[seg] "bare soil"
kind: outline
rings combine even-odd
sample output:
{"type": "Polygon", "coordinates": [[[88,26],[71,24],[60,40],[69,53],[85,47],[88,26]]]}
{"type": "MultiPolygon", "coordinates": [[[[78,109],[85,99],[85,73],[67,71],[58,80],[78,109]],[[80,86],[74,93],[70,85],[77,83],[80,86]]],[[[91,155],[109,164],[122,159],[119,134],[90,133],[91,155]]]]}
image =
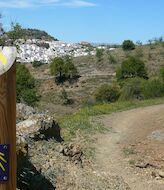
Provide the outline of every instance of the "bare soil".
{"type": "Polygon", "coordinates": [[[157,177],[156,175],[159,171],[164,172],[164,105],[158,105],[145,108],[141,108],[112,114],[110,115],[102,116],[98,119],[104,124],[106,128],[110,129],[108,133],[96,135],[96,146],[95,144],[96,154],[95,160],[96,166],[96,170],[110,175],[117,176],[121,177],[129,186],[133,190],[164,190],[164,178],[157,177]]]}

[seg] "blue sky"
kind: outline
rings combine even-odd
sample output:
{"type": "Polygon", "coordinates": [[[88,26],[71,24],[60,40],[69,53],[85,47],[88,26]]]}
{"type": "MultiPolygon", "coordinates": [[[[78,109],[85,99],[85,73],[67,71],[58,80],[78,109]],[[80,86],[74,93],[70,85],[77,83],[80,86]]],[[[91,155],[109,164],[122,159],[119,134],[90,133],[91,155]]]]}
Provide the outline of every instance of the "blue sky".
{"type": "Polygon", "coordinates": [[[131,39],[135,41],[139,40],[145,42],[150,38],[164,36],[164,26],[163,22],[164,18],[164,0],[4,0],[0,0],[0,12],[2,13],[4,26],[7,30],[9,28],[11,21],[18,22],[24,27],[35,28],[41,29],[46,31],[57,38],[67,42],[73,42],[86,41],[93,42],[116,43],[121,43],[125,39],[131,39]]]}

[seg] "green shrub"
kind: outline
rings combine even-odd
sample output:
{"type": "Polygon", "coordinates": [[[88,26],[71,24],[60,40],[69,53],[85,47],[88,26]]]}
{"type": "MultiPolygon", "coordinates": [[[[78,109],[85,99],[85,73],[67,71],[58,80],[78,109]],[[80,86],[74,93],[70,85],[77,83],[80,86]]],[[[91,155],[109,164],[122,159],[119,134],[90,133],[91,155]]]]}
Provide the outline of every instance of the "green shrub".
{"type": "Polygon", "coordinates": [[[133,41],[129,40],[125,40],[122,45],[123,50],[126,50],[124,51],[129,50],[134,50],[135,48],[135,43],[134,45],[133,41]]]}
{"type": "Polygon", "coordinates": [[[21,102],[22,101],[28,104],[29,105],[34,105],[38,100],[38,99],[35,88],[35,80],[32,76],[27,68],[22,64],[17,64],[16,79],[17,84],[16,88],[17,92],[17,102],[21,102]]]}
{"type": "Polygon", "coordinates": [[[53,75],[57,76],[58,74],[62,79],[63,74],[64,76],[65,71],[64,64],[64,60],[62,58],[56,57],[58,58],[54,58],[51,63],[50,65],[50,69],[51,75],[53,75]]]}
{"type": "Polygon", "coordinates": [[[120,99],[123,100],[141,99],[143,99],[142,84],[144,80],[145,79],[137,78],[133,78],[131,79],[127,79],[124,84],[121,90],[121,94],[120,99]]]}
{"type": "Polygon", "coordinates": [[[40,61],[34,61],[32,64],[33,67],[35,68],[39,67],[44,64],[45,63],[43,63],[40,61]]]}
{"type": "Polygon", "coordinates": [[[164,82],[162,80],[158,79],[152,79],[154,80],[150,80],[143,83],[143,85],[142,89],[144,98],[147,99],[159,97],[163,97],[164,95],[164,82]]]}
{"type": "Polygon", "coordinates": [[[113,55],[111,54],[109,54],[108,59],[109,59],[109,63],[112,64],[116,64],[117,62],[117,61],[113,55]]]}
{"type": "Polygon", "coordinates": [[[100,86],[95,93],[95,99],[100,102],[113,102],[117,101],[120,95],[120,88],[119,86],[114,84],[112,85],[105,84],[101,86],[100,86]]]}
{"type": "Polygon", "coordinates": [[[129,57],[124,61],[122,62],[121,66],[122,67],[118,69],[116,73],[117,79],[120,80],[125,79],[138,77],[146,79],[148,79],[148,75],[146,70],[144,62],[138,58],[134,57],[129,57]]]}
{"type": "Polygon", "coordinates": [[[123,77],[122,71],[121,67],[118,67],[116,71],[116,77],[119,82],[121,82],[119,81],[123,79],[123,77]]]}
{"type": "Polygon", "coordinates": [[[160,79],[146,80],[139,78],[134,78],[132,79],[128,79],[124,84],[121,90],[121,94],[120,99],[123,100],[140,99],[138,100],[145,99],[149,99],[153,98],[162,97],[164,96],[164,82],[161,80],[160,79]]]}
{"type": "Polygon", "coordinates": [[[23,101],[29,105],[34,106],[35,104],[38,100],[38,96],[36,95],[36,91],[33,89],[27,89],[23,91],[22,92],[22,97],[23,101]]]}
{"type": "Polygon", "coordinates": [[[97,47],[96,51],[96,55],[97,59],[98,62],[102,61],[104,53],[104,49],[98,49],[97,47]]]}
{"type": "Polygon", "coordinates": [[[58,82],[62,82],[67,79],[70,79],[76,77],[78,73],[77,74],[77,70],[71,58],[70,57],[60,58],[59,57],[54,59],[53,60],[50,65],[50,70],[51,74],[55,76],[58,82]]]}
{"type": "Polygon", "coordinates": [[[12,23],[11,26],[11,30],[8,32],[7,33],[8,37],[13,40],[22,39],[24,36],[22,28],[20,24],[18,23],[14,23],[16,24],[12,23]]]}
{"type": "Polygon", "coordinates": [[[77,69],[74,64],[72,60],[69,56],[66,56],[64,60],[65,64],[65,76],[68,78],[75,78],[73,77],[77,76],[77,73],[78,75],[77,69]]]}

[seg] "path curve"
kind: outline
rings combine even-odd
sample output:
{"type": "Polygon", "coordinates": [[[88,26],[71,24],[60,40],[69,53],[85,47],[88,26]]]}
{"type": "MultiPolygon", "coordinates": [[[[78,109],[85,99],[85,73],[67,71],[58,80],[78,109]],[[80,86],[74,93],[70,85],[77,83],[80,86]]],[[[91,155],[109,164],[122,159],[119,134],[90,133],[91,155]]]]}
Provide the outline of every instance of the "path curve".
{"type": "MultiPolygon", "coordinates": [[[[135,109],[122,112],[115,113],[110,115],[102,116],[99,120],[110,130],[107,133],[96,136],[96,146],[95,144],[96,152],[95,160],[96,166],[98,171],[103,172],[110,173],[110,174],[122,177],[127,184],[129,185],[132,190],[164,190],[164,180],[158,180],[151,177],[151,169],[142,169],[130,166],[129,159],[125,154],[123,150],[123,147],[136,144],[145,141],[151,135],[153,131],[160,130],[164,130],[164,103],[163,105],[159,105],[142,108],[135,109]]],[[[151,140],[155,143],[160,143],[161,147],[159,146],[159,150],[164,154],[164,138],[159,141],[155,140],[151,140]]]]}

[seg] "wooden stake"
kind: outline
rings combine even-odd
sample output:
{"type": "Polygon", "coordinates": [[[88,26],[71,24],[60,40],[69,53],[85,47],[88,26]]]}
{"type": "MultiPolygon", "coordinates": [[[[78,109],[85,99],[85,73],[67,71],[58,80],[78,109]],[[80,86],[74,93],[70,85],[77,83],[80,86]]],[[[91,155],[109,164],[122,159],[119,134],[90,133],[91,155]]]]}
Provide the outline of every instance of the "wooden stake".
{"type": "Polygon", "coordinates": [[[8,180],[4,182],[0,182],[0,190],[16,190],[16,69],[15,62],[10,69],[7,72],[0,76],[0,143],[1,145],[5,144],[9,144],[10,149],[9,152],[9,176],[8,180]]]}

